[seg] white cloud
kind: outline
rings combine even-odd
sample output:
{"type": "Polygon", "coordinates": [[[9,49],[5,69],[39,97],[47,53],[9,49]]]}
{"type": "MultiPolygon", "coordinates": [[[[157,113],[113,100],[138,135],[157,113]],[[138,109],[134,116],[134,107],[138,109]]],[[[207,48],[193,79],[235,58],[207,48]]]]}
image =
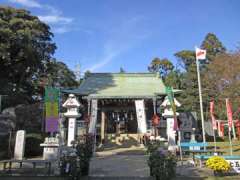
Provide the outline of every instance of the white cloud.
{"type": "Polygon", "coordinates": [[[70,27],[72,26],[73,18],[67,17],[64,16],[62,12],[58,9],[54,7],[47,4],[42,4],[40,3],[36,0],[9,0],[10,2],[19,4],[26,7],[31,8],[38,8],[42,10],[42,11],[46,13],[45,15],[38,15],[38,18],[42,21],[50,25],[53,30],[53,32],[61,34],[67,32],[71,31],[74,28],[70,27]],[[68,27],[66,26],[67,24],[68,26],[68,27]]]}
{"type": "Polygon", "coordinates": [[[50,24],[67,24],[72,23],[73,19],[73,18],[64,17],[59,15],[47,15],[45,16],[38,16],[39,19],[44,22],[50,24]]]}
{"type": "Polygon", "coordinates": [[[103,67],[112,61],[120,52],[117,52],[114,51],[110,52],[111,53],[105,55],[100,62],[98,62],[90,67],[84,70],[85,73],[88,69],[91,73],[92,72],[99,69],[103,67]]]}
{"type": "Polygon", "coordinates": [[[53,32],[57,34],[62,34],[67,32],[72,31],[72,29],[65,26],[61,26],[59,27],[55,27],[53,28],[53,32]]]}
{"type": "Polygon", "coordinates": [[[35,8],[40,8],[43,6],[41,4],[34,0],[9,0],[10,2],[15,3],[21,4],[23,6],[35,8]]]}

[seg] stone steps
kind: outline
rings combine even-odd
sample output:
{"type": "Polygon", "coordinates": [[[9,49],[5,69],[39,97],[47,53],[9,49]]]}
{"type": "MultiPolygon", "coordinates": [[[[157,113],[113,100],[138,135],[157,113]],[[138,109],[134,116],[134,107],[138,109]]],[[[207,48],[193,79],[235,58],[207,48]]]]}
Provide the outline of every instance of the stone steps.
{"type": "Polygon", "coordinates": [[[105,146],[109,146],[109,145],[113,146],[115,145],[119,146],[124,145],[126,146],[137,145],[139,141],[139,135],[137,134],[121,134],[117,136],[116,134],[107,134],[106,137],[105,146]]]}
{"type": "Polygon", "coordinates": [[[100,177],[88,176],[90,177],[85,177],[80,179],[87,180],[154,180],[154,178],[152,177],[137,177],[131,176],[127,177],[123,176],[106,176],[100,177]]]}

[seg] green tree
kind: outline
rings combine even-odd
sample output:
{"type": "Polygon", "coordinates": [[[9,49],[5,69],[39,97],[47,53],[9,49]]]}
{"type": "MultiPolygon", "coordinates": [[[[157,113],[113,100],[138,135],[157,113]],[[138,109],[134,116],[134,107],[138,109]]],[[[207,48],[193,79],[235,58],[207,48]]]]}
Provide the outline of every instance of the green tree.
{"type": "Polygon", "coordinates": [[[182,89],[182,82],[183,76],[182,78],[183,73],[179,70],[177,69],[172,70],[166,77],[165,76],[164,82],[166,86],[169,86],[174,88],[175,89],[182,89]]]}
{"type": "MultiPolygon", "coordinates": [[[[175,55],[178,59],[182,65],[183,69],[182,82],[182,86],[183,92],[180,97],[182,103],[186,111],[197,111],[199,116],[199,101],[198,84],[196,66],[195,51],[187,50],[183,50],[181,51],[176,53],[175,55]]],[[[226,50],[225,48],[215,35],[211,33],[208,33],[202,43],[201,48],[206,49],[207,51],[207,61],[200,61],[200,69],[201,77],[207,72],[208,64],[211,64],[211,62],[217,55],[225,52],[226,50]]],[[[203,99],[204,111],[207,112],[209,111],[209,106],[208,106],[210,98],[208,92],[208,88],[204,80],[202,78],[202,89],[203,99]]]]}
{"type": "Polygon", "coordinates": [[[205,38],[201,45],[201,48],[207,50],[207,63],[211,62],[217,55],[221,54],[226,52],[226,48],[223,46],[222,42],[218,39],[216,35],[212,33],[208,33],[205,38]]]}
{"type": "Polygon", "coordinates": [[[60,61],[57,61],[54,59],[47,64],[46,76],[48,81],[47,84],[51,86],[58,87],[68,88],[69,87],[77,87],[79,84],[80,83],[76,81],[76,77],[74,73],[67,67],[67,65],[60,61]]]}
{"type": "Polygon", "coordinates": [[[55,44],[52,41],[53,34],[50,31],[49,26],[42,22],[36,17],[31,15],[29,11],[7,7],[0,6],[0,83],[5,85],[0,87],[0,94],[6,94],[14,98],[16,103],[23,102],[31,102],[33,99],[33,97],[38,95],[38,87],[35,86],[39,80],[39,77],[42,75],[56,48],[55,44]]]}
{"type": "MultiPolygon", "coordinates": [[[[207,88],[206,91],[210,97],[210,99],[215,100],[216,110],[218,118],[224,119],[226,118],[225,103],[225,99],[228,97],[233,105],[233,110],[235,111],[239,108],[240,102],[240,88],[239,90],[240,84],[239,78],[240,66],[240,53],[238,50],[237,52],[221,54],[217,55],[208,66],[208,70],[203,76],[203,81],[204,81],[207,88]]],[[[236,117],[234,118],[238,118],[240,117],[236,117]]],[[[239,113],[236,114],[239,115],[239,113]]]]}
{"type": "Polygon", "coordinates": [[[165,59],[161,59],[157,57],[153,59],[151,63],[148,67],[148,70],[151,72],[156,72],[160,73],[160,75],[164,80],[165,78],[174,68],[173,64],[168,59],[164,58],[165,59]]]}

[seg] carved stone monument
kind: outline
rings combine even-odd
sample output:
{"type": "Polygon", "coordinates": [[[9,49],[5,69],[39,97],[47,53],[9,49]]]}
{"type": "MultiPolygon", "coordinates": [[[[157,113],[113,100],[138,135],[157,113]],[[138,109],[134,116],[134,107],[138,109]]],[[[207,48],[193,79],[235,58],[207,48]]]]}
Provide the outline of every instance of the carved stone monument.
{"type": "Polygon", "coordinates": [[[64,102],[63,107],[67,108],[67,112],[63,114],[65,115],[64,116],[68,118],[68,137],[67,146],[72,146],[72,141],[76,140],[75,139],[76,133],[76,118],[80,117],[82,115],[79,112],[80,103],[78,101],[75,95],[71,94],[69,94],[69,96],[65,103],[64,102]]]}
{"type": "Polygon", "coordinates": [[[59,154],[58,152],[59,142],[59,138],[55,137],[49,137],[45,138],[45,139],[44,143],[40,144],[41,147],[44,147],[43,158],[45,160],[55,160],[57,159],[59,154]]]}
{"type": "Polygon", "coordinates": [[[18,160],[22,160],[24,156],[25,146],[25,138],[26,132],[23,130],[18,130],[16,134],[15,148],[14,151],[14,159],[18,160]]]}

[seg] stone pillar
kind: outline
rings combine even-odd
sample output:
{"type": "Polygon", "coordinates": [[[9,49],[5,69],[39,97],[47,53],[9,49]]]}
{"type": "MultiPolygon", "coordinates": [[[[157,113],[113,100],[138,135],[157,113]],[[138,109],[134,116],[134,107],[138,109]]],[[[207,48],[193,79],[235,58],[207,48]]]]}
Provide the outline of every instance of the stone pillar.
{"type": "Polygon", "coordinates": [[[76,118],[69,118],[68,123],[68,137],[67,146],[72,146],[72,141],[76,140],[75,139],[76,129],[76,118]]]}
{"type": "Polygon", "coordinates": [[[16,134],[15,148],[14,151],[14,159],[18,160],[22,160],[24,156],[25,146],[25,138],[26,132],[23,130],[18,130],[16,134]]]}
{"type": "Polygon", "coordinates": [[[167,129],[168,145],[169,146],[168,149],[170,150],[174,150],[176,146],[176,139],[175,141],[176,135],[176,131],[174,129],[174,118],[172,117],[167,117],[167,129]]]}
{"type": "Polygon", "coordinates": [[[101,113],[101,143],[104,144],[105,140],[105,122],[106,118],[105,113],[103,110],[101,113]]]}

